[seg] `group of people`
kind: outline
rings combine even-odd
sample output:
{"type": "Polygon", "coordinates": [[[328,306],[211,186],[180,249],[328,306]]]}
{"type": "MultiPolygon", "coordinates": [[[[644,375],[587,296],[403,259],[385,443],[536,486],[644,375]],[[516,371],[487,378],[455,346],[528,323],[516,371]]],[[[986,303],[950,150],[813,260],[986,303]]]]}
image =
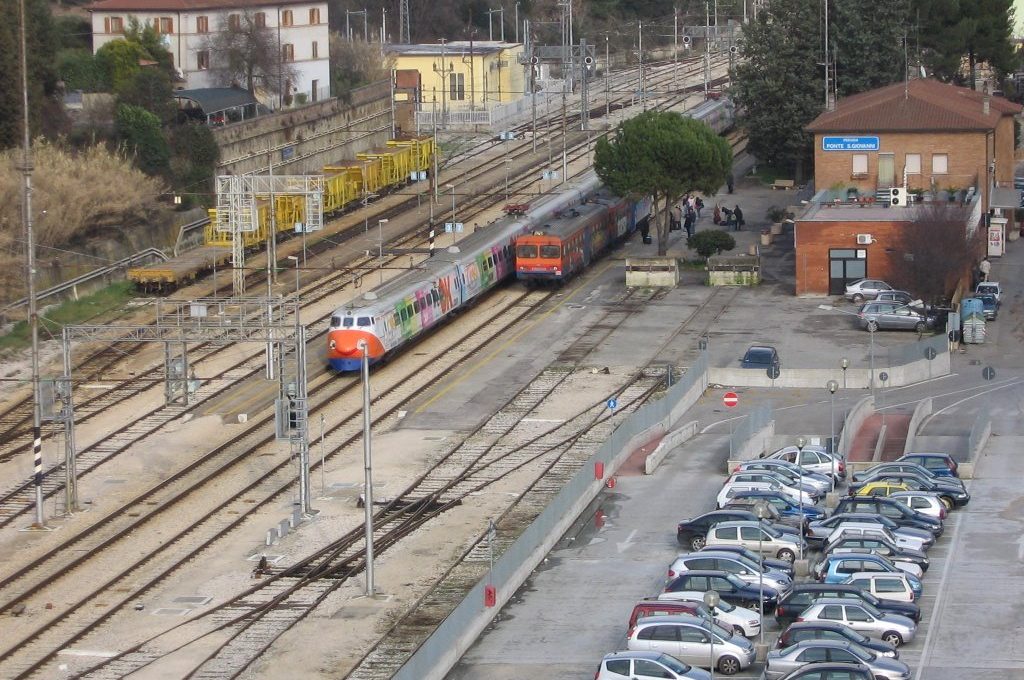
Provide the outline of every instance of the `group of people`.
{"type": "Polygon", "coordinates": [[[716,225],[724,225],[729,229],[735,231],[742,230],[745,223],[743,213],[739,205],[737,203],[732,211],[727,207],[720,207],[716,205],[714,213],[713,220],[716,225]]]}
{"type": "Polygon", "coordinates": [[[694,194],[686,194],[679,202],[672,205],[670,209],[670,231],[675,230],[685,229],[688,238],[694,235],[696,221],[700,218],[702,210],[704,206],[703,200],[698,196],[694,194]]]}

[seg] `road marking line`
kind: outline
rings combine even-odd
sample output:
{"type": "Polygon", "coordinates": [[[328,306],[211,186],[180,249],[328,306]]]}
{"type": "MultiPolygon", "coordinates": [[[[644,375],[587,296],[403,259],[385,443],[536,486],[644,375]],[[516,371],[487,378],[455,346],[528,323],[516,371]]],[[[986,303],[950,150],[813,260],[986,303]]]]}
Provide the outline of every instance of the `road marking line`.
{"type": "MultiPolygon", "coordinates": [[[[943,571],[930,620],[935,623],[941,621],[939,617],[944,600],[945,588],[954,560],[949,559],[944,566],[943,571]]],[[[921,662],[915,674],[915,680],[921,680],[931,648],[933,641],[933,635],[939,627],[938,625],[930,625],[921,652],[921,662]]],[[[957,522],[953,530],[953,537],[949,544],[951,549],[955,547],[959,540],[960,529],[965,522],[962,520],[957,522]]]]}

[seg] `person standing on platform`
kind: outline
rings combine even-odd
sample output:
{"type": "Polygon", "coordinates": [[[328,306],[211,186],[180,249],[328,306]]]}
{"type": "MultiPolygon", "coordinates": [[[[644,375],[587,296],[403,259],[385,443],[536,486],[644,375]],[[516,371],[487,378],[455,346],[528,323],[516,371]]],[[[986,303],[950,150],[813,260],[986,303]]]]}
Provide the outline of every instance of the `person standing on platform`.
{"type": "Polygon", "coordinates": [[[733,212],[734,217],[735,221],[735,227],[737,231],[742,229],[744,225],[743,213],[742,212],[739,205],[737,204],[733,212]]]}
{"type": "Polygon", "coordinates": [[[990,279],[989,278],[991,268],[991,264],[989,260],[986,255],[983,259],[979,265],[979,269],[981,276],[981,281],[986,282],[990,279]]]}

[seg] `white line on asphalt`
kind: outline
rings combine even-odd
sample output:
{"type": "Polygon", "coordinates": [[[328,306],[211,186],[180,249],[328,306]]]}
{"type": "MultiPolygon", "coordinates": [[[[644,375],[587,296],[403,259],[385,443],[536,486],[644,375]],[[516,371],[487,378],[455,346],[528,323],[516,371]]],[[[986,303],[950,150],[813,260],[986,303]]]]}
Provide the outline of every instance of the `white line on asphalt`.
{"type": "MultiPolygon", "coordinates": [[[[935,625],[940,619],[941,608],[943,604],[946,583],[954,560],[949,559],[944,566],[943,571],[931,616],[933,624],[929,628],[921,654],[921,661],[915,674],[915,680],[921,680],[933,641],[933,635],[939,626],[935,625]]],[[[952,540],[949,545],[951,550],[955,548],[959,539],[960,530],[965,521],[961,518],[954,528],[952,540]]]]}
{"type": "Polygon", "coordinates": [[[938,381],[958,376],[960,373],[951,373],[944,375],[935,377],[905,385],[889,388],[886,389],[886,394],[918,386],[920,385],[938,381]]]}
{"type": "Polygon", "coordinates": [[[618,553],[620,554],[631,547],[633,539],[638,532],[638,530],[634,528],[629,534],[624,542],[620,542],[616,543],[616,548],[618,553]]]}
{"type": "Polygon", "coordinates": [[[974,398],[1003,389],[1020,385],[1024,380],[1020,379],[1016,379],[1015,381],[999,386],[991,388],[952,403],[945,407],[934,412],[923,421],[921,427],[922,427],[934,417],[950,409],[974,398]]]}

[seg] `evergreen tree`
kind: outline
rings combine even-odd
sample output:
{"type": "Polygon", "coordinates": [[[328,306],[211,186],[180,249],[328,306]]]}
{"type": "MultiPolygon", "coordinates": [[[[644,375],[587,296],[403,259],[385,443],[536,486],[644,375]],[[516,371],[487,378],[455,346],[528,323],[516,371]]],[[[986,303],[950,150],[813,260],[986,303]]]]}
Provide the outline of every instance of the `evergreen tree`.
{"type": "Polygon", "coordinates": [[[745,29],[742,41],[743,61],[737,64],[732,73],[733,86],[732,93],[741,113],[741,123],[745,125],[748,133],[748,149],[758,159],[785,172],[794,171],[800,179],[803,163],[810,159],[812,138],[803,128],[824,109],[824,71],[822,65],[822,41],[819,6],[817,0],[772,0],[745,29]]]}
{"type": "MultiPolygon", "coordinates": [[[[52,112],[53,106],[46,106],[45,100],[56,92],[57,75],[54,67],[55,43],[55,34],[48,4],[43,0],[25,0],[28,29],[26,38],[30,116],[33,135],[38,133],[46,119],[43,111],[52,112]]],[[[22,123],[22,89],[21,84],[19,0],[0,0],[0,8],[6,20],[0,23],[0,149],[20,144],[22,123]]]]}
{"type": "Polygon", "coordinates": [[[134,153],[136,166],[148,174],[155,175],[164,171],[168,168],[169,153],[167,143],[163,136],[159,119],[153,114],[138,106],[120,104],[117,109],[116,120],[116,132],[128,150],[134,153]]]}
{"type": "MultiPolygon", "coordinates": [[[[835,65],[835,90],[839,98],[887,85],[905,79],[905,63],[904,40],[911,29],[908,24],[911,0],[840,0],[830,2],[830,59],[835,65]]],[[[908,59],[914,56],[909,48],[906,53],[908,59]]]]}
{"type": "Polygon", "coordinates": [[[1011,8],[1013,0],[913,0],[911,19],[918,23],[918,35],[923,63],[939,79],[964,83],[975,86],[977,63],[987,63],[998,72],[1004,74],[1012,72],[1017,64],[1012,44],[1011,8]],[[964,74],[963,59],[967,59],[968,69],[964,74]]]}

